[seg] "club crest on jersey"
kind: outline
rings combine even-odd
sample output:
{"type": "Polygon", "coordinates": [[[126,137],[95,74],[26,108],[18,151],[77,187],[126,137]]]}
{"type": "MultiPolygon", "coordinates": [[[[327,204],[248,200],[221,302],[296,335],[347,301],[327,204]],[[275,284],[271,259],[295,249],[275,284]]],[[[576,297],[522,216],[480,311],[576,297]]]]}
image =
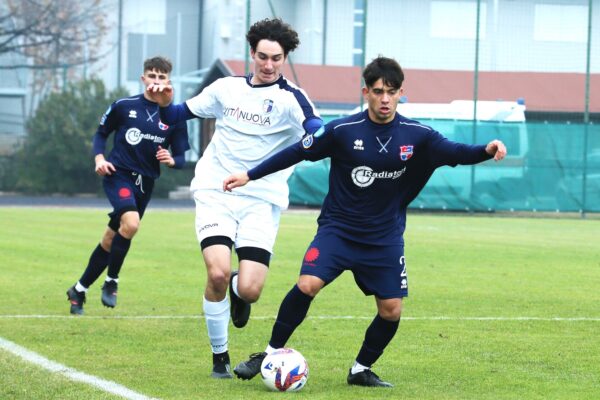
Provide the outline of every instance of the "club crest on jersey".
{"type": "Polygon", "coordinates": [[[265,99],[263,103],[263,112],[265,113],[269,113],[272,111],[274,102],[270,99],[265,99]]]}
{"type": "Polygon", "coordinates": [[[412,157],[413,155],[413,145],[403,145],[405,146],[400,146],[400,157],[402,161],[406,161],[412,157]]]}
{"type": "Polygon", "coordinates": [[[159,120],[158,125],[160,129],[164,131],[164,130],[168,130],[169,128],[169,126],[163,123],[159,120]]]}
{"type": "Polygon", "coordinates": [[[313,135],[309,134],[302,139],[302,146],[306,149],[310,148],[314,142],[313,135]]]}

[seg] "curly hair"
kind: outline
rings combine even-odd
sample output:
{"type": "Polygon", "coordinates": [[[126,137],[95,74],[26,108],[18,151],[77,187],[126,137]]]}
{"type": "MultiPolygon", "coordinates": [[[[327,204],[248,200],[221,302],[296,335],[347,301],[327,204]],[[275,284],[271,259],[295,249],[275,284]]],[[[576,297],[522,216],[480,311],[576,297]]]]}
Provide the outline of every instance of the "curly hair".
{"type": "Polygon", "coordinates": [[[274,18],[272,19],[264,19],[253,24],[250,28],[246,36],[246,38],[253,52],[255,52],[259,41],[265,39],[278,42],[284,50],[284,56],[287,56],[289,52],[295,50],[300,43],[297,32],[288,24],[284,22],[279,18],[274,18]]]}
{"type": "Polygon", "coordinates": [[[404,74],[401,67],[397,61],[391,58],[380,56],[372,60],[365,68],[363,72],[363,77],[366,87],[372,87],[377,80],[381,79],[385,85],[398,89],[401,87],[404,79],[404,74]]]}

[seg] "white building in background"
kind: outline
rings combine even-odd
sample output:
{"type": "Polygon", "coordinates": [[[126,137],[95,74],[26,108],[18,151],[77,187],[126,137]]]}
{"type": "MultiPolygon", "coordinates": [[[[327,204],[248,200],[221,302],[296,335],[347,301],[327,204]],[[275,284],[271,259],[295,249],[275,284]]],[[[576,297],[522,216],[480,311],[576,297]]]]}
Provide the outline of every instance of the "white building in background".
{"type": "MultiPolygon", "coordinates": [[[[165,55],[173,60],[175,68],[172,75],[177,87],[177,102],[191,97],[202,80],[202,73],[218,59],[231,60],[247,60],[248,54],[245,36],[248,25],[260,19],[276,15],[281,17],[298,31],[302,45],[291,55],[291,63],[350,66],[359,65],[381,54],[397,58],[406,69],[472,71],[475,66],[475,42],[479,38],[479,68],[483,71],[517,71],[585,73],[587,65],[587,39],[600,37],[600,0],[593,0],[592,30],[588,31],[588,0],[457,0],[103,0],[110,26],[114,27],[106,38],[104,48],[96,50],[109,53],[103,61],[85,67],[86,74],[99,74],[110,90],[122,84],[133,94],[142,90],[139,80],[143,59],[155,55],[165,55]]],[[[26,101],[27,70],[0,70],[0,136],[23,135],[24,108],[19,105],[26,101]]],[[[600,41],[593,41],[590,53],[591,73],[600,73],[600,41]]],[[[0,57],[0,66],[16,61],[0,57]]],[[[599,87],[592,87],[592,93],[600,91],[599,87]]]]}

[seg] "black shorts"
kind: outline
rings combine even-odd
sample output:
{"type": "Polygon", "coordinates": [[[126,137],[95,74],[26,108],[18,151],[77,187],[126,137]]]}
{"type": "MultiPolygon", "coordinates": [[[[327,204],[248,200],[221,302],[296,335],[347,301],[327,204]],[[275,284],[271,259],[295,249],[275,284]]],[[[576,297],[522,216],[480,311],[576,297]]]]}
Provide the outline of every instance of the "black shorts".
{"type": "Polygon", "coordinates": [[[334,232],[318,232],[306,252],[303,260],[300,274],[310,275],[318,277],[328,284],[337,278],[340,274],[346,270],[352,271],[355,281],[365,295],[374,295],[381,299],[400,298],[408,296],[408,286],[406,266],[404,254],[404,248],[402,244],[387,246],[377,246],[360,243],[341,237],[334,232]]]}

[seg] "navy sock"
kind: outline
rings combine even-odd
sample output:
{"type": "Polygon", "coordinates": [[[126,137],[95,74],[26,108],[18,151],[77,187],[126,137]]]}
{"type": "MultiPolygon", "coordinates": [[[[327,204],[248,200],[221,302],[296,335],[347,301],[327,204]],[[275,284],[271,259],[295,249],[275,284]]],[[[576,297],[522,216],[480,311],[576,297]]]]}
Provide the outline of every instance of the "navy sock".
{"type": "Polygon", "coordinates": [[[131,243],[131,239],[127,239],[122,236],[117,232],[112,242],[111,250],[109,258],[108,267],[108,271],[107,276],[113,279],[118,279],[119,273],[125,258],[129,250],[131,243]]]}
{"type": "Polygon", "coordinates": [[[92,253],[88,262],[86,269],[79,280],[80,283],[88,289],[98,278],[104,271],[108,264],[109,257],[109,253],[102,248],[99,243],[92,253]]]}
{"type": "Polygon", "coordinates": [[[382,318],[378,314],[371,323],[366,332],[363,344],[356,359],[357,362],[367,367],[371,367],[383,353],[384,350],[394,336],[398,328],[400,321],[389,321],[382,318]]]}
{"type": "Polygon", "coordinates": [[[284,347],[286,343],[294,331],[301,323],[304,319],[307,313],[313,298],[305,294],[300,289],[295,285],[288,293],[282,302],[280,306],[276,321],[273,327],[271,339],[269,345],[275,348],[279,348],[284,347]]]}

